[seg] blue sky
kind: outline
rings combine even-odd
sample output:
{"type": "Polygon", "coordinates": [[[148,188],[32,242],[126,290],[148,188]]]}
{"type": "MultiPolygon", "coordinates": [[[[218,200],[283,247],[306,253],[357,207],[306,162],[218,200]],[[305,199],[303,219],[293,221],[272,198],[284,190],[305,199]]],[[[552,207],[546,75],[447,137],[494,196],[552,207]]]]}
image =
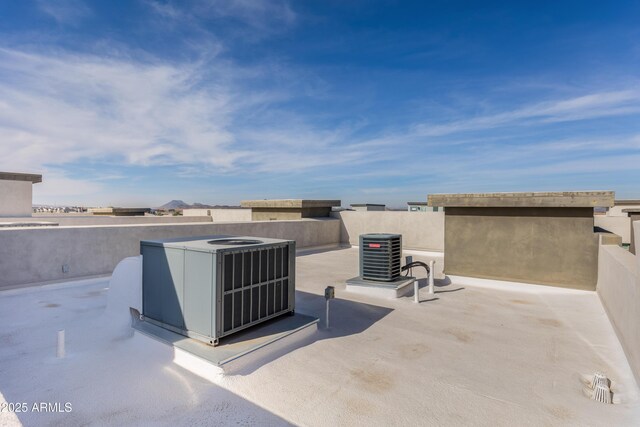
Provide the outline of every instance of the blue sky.
{"type": "Polygon", "coordinates": [[[249,198],[340,198],[346,203],[369,202],[401,207],[408,201],[425,200],[428,193],[612,189],[620,199],[640,197],[640,2],[563,1],[499,2],[416,1],[255,1],[251,0],[135,1],[22,1],[0,2],[0,170],[43,173],[45,182],[34,187],[34,203],[137,206],[155,206],[176,198],[191,202],[234,204],[249,198]]]}

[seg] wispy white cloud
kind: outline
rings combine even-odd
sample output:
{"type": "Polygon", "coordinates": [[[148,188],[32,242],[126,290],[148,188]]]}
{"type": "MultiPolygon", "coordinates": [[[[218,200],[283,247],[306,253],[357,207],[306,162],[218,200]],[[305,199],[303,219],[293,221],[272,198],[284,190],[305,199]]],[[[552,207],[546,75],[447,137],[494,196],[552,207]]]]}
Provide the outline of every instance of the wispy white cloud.
{"type": "Polygon", "coordinates": [[[579,121],[591,119],[640,113],[640,90],[632,89],[628,90],[596,92],[575,97],[543,102],[532,105],[526,105],[512,110],[477,116],[468,117],[464,119],[442,124],[436,123],[432,124],[426,123],[417,124],[414,128],[415,134],[421,136],[431,136],[435,137],[466,132],[512,126],[520,126],[541,123],[579,121]]]}
{"type": "MultiPolygon", "coordinates": [[[[120,52],[119,56],[73,53],[64,50],[0,48],[0,170],[47,172],[45,181],[68,187],[63,192],[73,198],[80,192],[93,195],[122,174],[99,173],[78,182],[51,167],[66,167],[86,161],[137,166],[171,166],[185,176],[196,174],[238,176],[268,174],[316,176],[312,181],[334,187],[341,182],[409,178],[414,175],[427,176],[423,181],[412,181],[412,185],[425,189],[436,177],[441,183],[473,186],[477,182],[509,181],[510,177],[535,177],[542,174],[585,173],[596,168],[613,172],[617,166],[627,171],[640,150],[640,137],[627,133],[623,136],[580,138],[531,137],[523,144],[504,142],[509,134],[489,132],[494,129],[541,127],[561,121],[581,121],[640,113],[640,90],[598,90],[579,96],[559,98],[444,124],[429,125],[421,123],[401,128],[390,123],[375,123],[336,114],[330,125],[319,123],[286,102],[315,95],[312,90],[301,95],[299,88],[307,79],[293,70],[271,64],[242,67],[220,56],[220,50],[209,52],[191,61],[178,62],[120,52]],[[384,163],[397,166],[373,169],[364,166],[384,163]],[[269,85],[284,75],[288,85],[269,85]],[[253,84],[257,79],[270,90],[257,90],[253,84]],[[456,151],[441,149],[454,143],[461,147],[456,151]]],[[[361,194],[373,197],[384,186],[377,183],[361,194]]],[[[37,194],[57,194],[50,185],[37,187],[37,194]]],[[[385,194],[400,193],[400,187],[393,185],[385,194]]]]}
{"type": "Polygon", "coordinates": [[[83,19],[91,15],[92,13],[91,9],[81,0],[37,0],[40,11],[50,16],[60,24],[76,24],[83,19]]]}
{"type": "Polygon", "coordinates": [[[182,25],[186,24],[203,32],[210,33],[206,24],[206,20],[224,20],[231,23],[238,24],[245,28],[235,25],[235,33],[241,33],[246,37],[253,39],[258,39],[287,30],[296,23],[297,16],[287,0],[265,0],[261,1],[245,0],[195,0],[186,4],[180,1],[169,1],[147,0],[146,3],[157,16],[165,20],[165,24],[173,25],[177,24],[182,25]]]}
{"type": "Polygon", "coordinates": [[[88,55],[28,53],[5,49],[0,49],[0,137],[4,154],[0,160],[2,166],[33,168],[47,164],[62,164],[87,159],[108,159],[112,157],[129,164],[141,165],[187,163],[204,163],[223,169],[230,166],[242,154],[229,148],[234,139],[228,128],[234,108],[232,102],[233,94],[225,85],[226,72],[223,65],[217,72],[207,74],[213,81],[202,82],[203,64],[171,64],[100,58],[88,55]]]}
{"type": "Polygon", "coordinates": [[[255,172],[298,171],[310,168],[370,162],[383,155],[352,143],[352,135],[362,124],[340,126],[332,130],[313,126],[304,116],[277,106],[280,102],[294,96],[284,91],[257,91],[244,84],[260,71],[241,69],[219,58],[183,63],[160,62],[152,59],[108,58],[85,54],[29,52],[0,48],[0,141],[0,168],[33,170],[52,165],[63,165],[86,160],[122,162],[129,165],[148,166],[171,165],[187,170],[206,169],[210,174],[239,172],[250,170],[255,172]]]}
{"type": "Polygon", "coordinates": [[[202,9],[213,15],[221,17],[232,17],[238,19],[252,27],[257,28],[265,29],[273,24],[282,25],[290,25],[294,23],[296,19],[296,15],[290,6],[289,2],[285,0],[267,0],[263,1],[243,0],[209,0],[201,3],[202,9]]]}

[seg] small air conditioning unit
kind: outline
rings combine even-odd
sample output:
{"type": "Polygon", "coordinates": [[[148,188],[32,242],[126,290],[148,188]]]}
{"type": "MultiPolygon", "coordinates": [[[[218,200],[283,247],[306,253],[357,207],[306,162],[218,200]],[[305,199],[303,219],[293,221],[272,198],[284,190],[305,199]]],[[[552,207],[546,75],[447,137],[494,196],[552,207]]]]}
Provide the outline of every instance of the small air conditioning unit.
{"type": "Polygon", "coordinates": [[[398,234],[371,233],[360,235],[359,239],[360,251],[360,275],[362,279],[376,281],[390,282],[395,280],[401,275],[402,241],[402,236],[398,234]]]}
{"type": "Polygon", "coordinates": [[[210,236],[206,237],[141,241],[141,253],[143,257],[143,314],[144,320],[178,333],[215,345],[220,338],[286,313],[293,313],[295,306],[295,241],[248,237],[224,236],[210,236]]]}

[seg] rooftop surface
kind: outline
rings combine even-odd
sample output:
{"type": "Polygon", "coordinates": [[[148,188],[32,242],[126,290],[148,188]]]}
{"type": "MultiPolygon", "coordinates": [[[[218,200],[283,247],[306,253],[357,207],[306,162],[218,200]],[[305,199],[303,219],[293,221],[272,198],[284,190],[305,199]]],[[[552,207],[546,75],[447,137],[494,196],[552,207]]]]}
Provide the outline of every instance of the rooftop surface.
{"type": "Polygon", "coordinates": [[[507,193],[441,194],[433,194],[428,196],[428,206],[461,207],[610,207],[614,205],[614,191],[568,191],[566,192],[529,192],[507,193]]]}
{"type": "MultiPolygon", "coordinates": [[[[346,293],[344,281],[358,273],[358,250],[353,248],[318,252],[301,252],[297,258],[297,311],[324,319],[324,287],[336,285],[336,299],[331,304],[331,330],[320,329],[312,341],[280,357],[236,375],[203,378],[176,364],[172,348],[114,324],[105,309],[109,295],[107,278],[0,292],[0,402],[71,402],[72,413],[0,413],[0,425],[84,425],[88,423],[158,425],[248,424],[253,425],[462,425],[640,425],[639,392],[618,341],[596,293],[531,285],[492,286],[491,282],[466,283],[437,281],[435,296],[421,288],[421,304],[412,303],[412,295],[393,301],[346,293]],[[621,403],[607,406],[590,400],[582,394],[582,376],[599,370],[607,373],[614,383],[614,395],[621,403]],[[66,329],[67,358],[55,359],[55,337],[58,329],[66,329]]],[[[428,261],[426,254],[415,252],[414,259],[428,261]]]]}

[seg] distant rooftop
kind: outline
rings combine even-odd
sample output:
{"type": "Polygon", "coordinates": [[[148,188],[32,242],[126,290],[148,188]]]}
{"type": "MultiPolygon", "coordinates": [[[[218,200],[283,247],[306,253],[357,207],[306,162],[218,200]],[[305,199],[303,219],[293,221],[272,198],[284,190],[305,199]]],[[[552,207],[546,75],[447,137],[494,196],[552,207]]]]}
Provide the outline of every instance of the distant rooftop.
{"type": "Polygon", "coordinates": [[[573,192],[537,192],[503,193],[447,194],[433,194],[428,196],[428,206],[459,207],[597,207],[606,206],[610,207],[614,205],[614,191],[575,191],[573,192]]]}
{"type": "Polygon", "coordinates": [[[94,215],[101,215],[124,216],[132,216],[143,215],[146,213],[150,212],[150,208],[118,208],[111,207],[107,208],[91,208],[87,210],[94,215]]]}
{"type": "Polygon", "coordinates": [[[241,201],[241,207],[258,208],[305,208],[326,207],[341,206],[341,200],[321,200],[299,199],[265,199],[263,200],[245,200],[241,201]]]}
{"type": "Polygon", "coordinates": [[[42,175],[38,174],[17,173],[11,172],[0,172],[0,180],[22,181],[26,181],[34,183],[42,183],[42,175]]]}
{"type": "Polygon", "coordinates": [[[615,200],[614,203],[615,206],[630,205],[640,205],[640,199],[628,199],[626,200],[615,200]]]}

